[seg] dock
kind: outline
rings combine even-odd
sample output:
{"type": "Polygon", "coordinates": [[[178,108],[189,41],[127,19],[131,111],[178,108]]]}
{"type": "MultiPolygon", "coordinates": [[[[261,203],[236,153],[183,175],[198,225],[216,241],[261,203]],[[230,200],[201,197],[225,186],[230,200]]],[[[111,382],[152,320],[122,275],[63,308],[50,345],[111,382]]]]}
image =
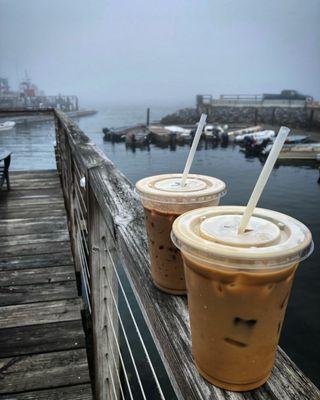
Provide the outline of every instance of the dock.
{"type": "MultiPolygon", "coordinates": [[[[37,115],[27,116],[29,117],[23,116],[10,116],[10,121],[14,121],[16,125],[21,125],[37,123],[45,123],[52,122],[53,120],[53,116],[51,115],[46,115],[43,113],[39,114],[35,113],[37,115]]],[[[93,110],[86,109],[82,110],[72,111],[66,112],[66,114],[69,118],[76,119],[93,115],[94,115],[99,111],[93,110]]],[[[0,122],[4,122],[7,120],[0,118],[0,122]]]]}
{"type": "Polygon", "coordinates": [[[279,160],[309,160],[320,161],[320,143],[304,143],[302,144],[288,145],[283,148],[279,155],[279,160]]]}
{"type": "MultiPolygon", "coordinates": [[[[11,173],[12,191],[0,193],[0,355],[0,400],[85,400],[92,399],[85,341],[90,343],[90,360],[95,400],[141,399],[154,400],[205,400],[209,399],[230,400],[294,400],[298,399],[319,400],[320,391],[279,346],[271,377],[262,387],[249,392],[239,393],[227,391],[210,384],[198,373],[192,356],[188,306],[186,296],[171,296],[159,291],[152,283],[143,208],[132,184],[101,150],[61,110],[47,110],[55,119],[57,171],[28,171],[11,173]],[[87,311],[92,328],[92,338],[85,337],[81,320],[81,303],[87,311]],[[80,289],[83,299],[78,298],[77,276],[81,276],[80,289]],[[150,342],[155,350],[150,352],[150,342]]],[[[23,110],[24,115],[30,115],[35,111],[23,110]]]]}
{"type": "Polygon", "coordinates": [[[64,201],[59,178],[57,171],[11,172],[11,191],[0,191],[0,355],[0,399],[76,399],[87,400],[92,399],[92,394],[81,313],[81,300],[78,293],[64,201]]]}

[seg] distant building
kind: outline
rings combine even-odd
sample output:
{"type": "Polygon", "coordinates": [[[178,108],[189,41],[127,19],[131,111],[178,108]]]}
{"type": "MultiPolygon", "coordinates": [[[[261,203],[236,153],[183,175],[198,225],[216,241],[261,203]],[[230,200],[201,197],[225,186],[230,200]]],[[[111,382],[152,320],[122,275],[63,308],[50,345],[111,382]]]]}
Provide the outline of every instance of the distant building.
{"type": "Polygon", "coordinates": [[[66,112],[79,111],[79,102],[77,96],[71,95],[46,96],[43,91],[38,89],[38,88],[31,80],[26,71],[24,80],[20,83],[18,91],[11,91],[9,86],[8,79],[0,77],[0,108],[41,108],[54,107],[66,112]]]}
{"type": "Polygon", "coordinates": [[[277,94],[266,93],[264,94],[240,94],[232,95],[222,94],[218,99],[214,99],[211,95],[197,95],[196,100],[197,108],[204,106],[227,106],[240,107],[247,106],[258,107],[262,106],[269,107],[304,107],[314,104],[313,96],[302,94],[295,90],[283,90],[277,94]]]}

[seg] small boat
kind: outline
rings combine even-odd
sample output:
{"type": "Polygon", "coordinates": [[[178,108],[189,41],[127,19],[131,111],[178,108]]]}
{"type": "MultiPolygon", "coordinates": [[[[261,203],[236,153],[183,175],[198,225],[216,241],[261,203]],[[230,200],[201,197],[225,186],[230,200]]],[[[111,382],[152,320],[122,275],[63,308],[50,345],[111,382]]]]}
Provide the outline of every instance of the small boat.
{"type": "Polygon", "coordinates": [[[179,142],[186,143],[191,143],[193,140],[193,136],[190,131],[190,133],[181,133],[179,137],[179,142]]]}
{"type": "Polygon", "coordinates": [[[244,140],[243,143],[244,149],[241,151],[243,151],[248,155],[254,156],[265,155],[266,153],[266,148],[270,148],[271,150],[273,139],[268,137],[267,138],[261,137],[255,138],[251,136],[247,135],[244,140]]]}
{"type": "Polygon", "coordinates": [[[164,128],[170,132],[178,134],[184,134],[182,133],[190,134],[191,130],[192,129],[189,129],[183,128],[179,126],[172,125],[170,126],[164,126],[164,128]]]}
{"type": "Polygon", "coordinates": [[[216,124],[207,124],[204,129],[204,132],[203,132],[205,139],[211,139],[215,141],[219,141],[221,137],[221,136],[224,132],[224,128],[220,125],[216,124]]]}
{"type": "MultiPolygon", "coordinates": [[[[320,143],[304,143],[300,144],[296,144],[290,145],[285,144],[280,153],[278,159],[287,160],[313,160],[320,161],[320,143]]],[[[264,155],[268,155],[272,147],[272,143],[266,146],[263,152],[264,155]]]]}
{"type": "Polygon", "coordinates": [[[234,140],[236,144],[237,143],[244,143],[244,142],[247,138],[251,138],[255,140],[262,140],[267,139],[272,141],[275,136],[275,132],[272,130],[263,130],[265,131],[260,131],[252,133],[245,134],[236,136],[234,140]]]}
{"type": "Polygon", "coordinates": [[[136,130],[132,130],[127,133],[125,137],[125,141],[126,145],[133,146],[144,146],[149,145],[150,141],[149,140],[149,135],[147,130],[140,130],[142,131],[136,130]]]}
{"type": "Polygon", "coordinates": [[[308,141],[310,137],[306,135],[289,135],[286,140],[285,143],[286,144],[293,144],[304,143],[308,142],[308,141]]]}
{"type": "Polygon", "coordinates": [[[15,127],[16,123],[13,121],[7,121],[3,123],[0,123],[0,131],[4,131],[13,129],[15,127]]]}
{"type": "Polygon", "coordinates": [[[239,135],[249,134],[263,130],[262,129],[262,127],[258,125],[259,126],[255,126],[249,127],[228,132],[229,139],[232,140],[236,138],[239,135]]]}
{"type": "Polygon", "coordinates": [[[104,135],[104,139],[108,141],[117,142],[125,141],[126,137],[127,134],[133,130],[138,130],[145,129],[145,125],[141,124],[137,125],[128,127],[112,128],[106,128],[106,127],[102,129],[104,135]]]}

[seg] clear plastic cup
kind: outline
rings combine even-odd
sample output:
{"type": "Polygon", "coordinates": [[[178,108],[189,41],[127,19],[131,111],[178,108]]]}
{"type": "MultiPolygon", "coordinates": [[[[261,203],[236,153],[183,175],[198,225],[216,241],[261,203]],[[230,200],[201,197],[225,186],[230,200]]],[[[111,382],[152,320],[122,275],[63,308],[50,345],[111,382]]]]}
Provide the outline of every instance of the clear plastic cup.
{"type": "Polygon", "coordinates": [[[197,209],[186,213],[177,218],[173,224],[172,235],[173,242],[181,251],[184,260],[192,339],[192,350],[196,365],[199,371],[208,381],[221,388],[237,391],[247,391],[261,386],[268,378],[272,369],[287,304],[295,273],[300,261],[306,258],[312,252],[313,244],[310,231],[302,223],[288,216],[274,211],[256,208],[244,234],[237,233],[244,207],[228,206],[197,209]]]}
{"type": "Polygon", "coordinates": [[[197,208],[212,205],[218,205],[222,195],[224,195],[226,186],[224,182],[215,178],[201,175],[189,174],[184,188],[180,185],[182,174],[164,174],[145,178],[137,182],[136,187],[144,206],[151,262],[151,273],[154,284],[163,291],[172,294],[186,294],[184,270],[182,259],[179,251],[172,243],[170,236],[172,224],[178,216],[187,211],[197,208]]]}

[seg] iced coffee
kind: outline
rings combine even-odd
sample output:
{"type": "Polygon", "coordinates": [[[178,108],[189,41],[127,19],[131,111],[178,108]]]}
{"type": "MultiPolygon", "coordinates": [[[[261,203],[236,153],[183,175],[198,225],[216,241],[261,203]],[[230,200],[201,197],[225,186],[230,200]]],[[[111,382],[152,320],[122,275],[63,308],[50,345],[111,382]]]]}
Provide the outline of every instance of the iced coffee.
{"type": "Polygon", "coordinates": [[[256,208],[244,234],[238,235],[238,228],[244,207],[211,207],[189,212],[179,217],[173,225],[172,237],[175,244],[180,248],[185,264],[185,270],[192,339],[192,350],[196,365],[201,374],[210,382],[221,388],[237,391],[245,391],[259,387],[267,380],[273,367],[277,346],[294,276],[300,261],[310,254],[312,247],[311,233],[302,223],[288,216],[273,211],[256,208]]]}
{"type": "Polygon", "coordinates": [[[190,174],[187,179],[185,186],[181,187],[181,174],[166,174],[145,178],[136,183],[136,187],[141,197],[145,212],[146,224],[151,262],[151,273],[154,284],[161,290],[171,294],[185,294],[186,292],[184,269],[180,252],[174,245],[171,240],[170,236],[172,225],[175,219],[184,212],[201,207],[206,207],[210,205],[218,205],[220,198],[225,192],[225,183],[218,179],[207,176],[190,174]]]}

